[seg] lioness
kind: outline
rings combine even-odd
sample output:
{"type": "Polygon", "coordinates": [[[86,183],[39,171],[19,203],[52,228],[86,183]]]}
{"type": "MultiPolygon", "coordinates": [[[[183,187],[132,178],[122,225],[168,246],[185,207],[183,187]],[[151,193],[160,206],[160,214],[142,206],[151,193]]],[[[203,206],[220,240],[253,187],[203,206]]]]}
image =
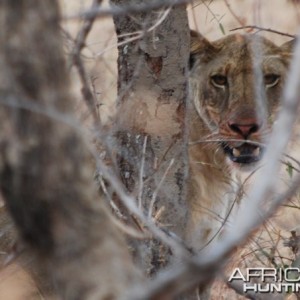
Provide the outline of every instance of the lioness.
{"type": "Polygon", "coordinates": [[[276,117],[292,50],[292,41],[279,47],[262,36],[234,34],[213,42],[207,40],[196,32],[191,31],[190,82],[194,107],[191,112],[190,131],[190,177],[188,191],[190,210],[187,239],[191,246],[197,249],[202,248],[216,237],[233,209],[234,205],[238,207],[238,197],[237,192],[243,179],[259,167],[264,151],[264,146],[276,117]]]}

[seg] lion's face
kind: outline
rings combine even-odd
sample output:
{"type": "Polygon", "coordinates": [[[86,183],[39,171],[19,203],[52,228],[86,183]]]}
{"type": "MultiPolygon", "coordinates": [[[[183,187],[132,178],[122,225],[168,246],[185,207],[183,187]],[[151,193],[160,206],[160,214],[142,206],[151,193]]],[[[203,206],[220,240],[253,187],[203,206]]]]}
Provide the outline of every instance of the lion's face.
{"type": "Polygon", "coordinates": [[[195,107],[199,115],[210,130],[209,140],[217,140],[219,145],[230,162],[237,164],[241,167],[248,166],[261,160],[264,150],[264,145],[267,139],[277,114],[280,102],[292,46],[292,42],[279,47],[266,39],[255,35],[232,35],[211,43],[194,32],[191,32],[191,74],[190,81],[195,107]]]}

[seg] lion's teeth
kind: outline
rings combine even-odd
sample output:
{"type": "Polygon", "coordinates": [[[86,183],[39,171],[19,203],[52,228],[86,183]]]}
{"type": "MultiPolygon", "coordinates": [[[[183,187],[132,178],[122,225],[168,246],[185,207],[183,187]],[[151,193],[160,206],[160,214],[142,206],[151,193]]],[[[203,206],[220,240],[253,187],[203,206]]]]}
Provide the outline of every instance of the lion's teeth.
{"type": "Polygon", "coordinates": [[[236,157],[240,156],[240,152],[237,148],[233,148],[232,151],[234,157],[236,157]]]}
{"type": "Polygon", "coordinates": [[[255,156],[259,156],[260,152],[260,148],[258,146],[253,152],[254,157],[255,156]]]}

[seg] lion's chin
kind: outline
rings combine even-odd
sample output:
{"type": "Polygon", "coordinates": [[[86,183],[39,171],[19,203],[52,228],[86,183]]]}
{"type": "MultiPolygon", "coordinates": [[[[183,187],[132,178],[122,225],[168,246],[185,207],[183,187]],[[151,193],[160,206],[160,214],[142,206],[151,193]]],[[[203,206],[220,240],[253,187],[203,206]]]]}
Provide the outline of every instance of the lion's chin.
{"type": "Polygon", "coordinates": [[[256,145],[254,145],[248,142],[243,143],[237,147],[230,146],[230,145],[226,143],[222,143],[222,147],[224,152],[231,162],[232,162],[239,165],[239,167],[248,167],[256,165],[262,158],[264,150],[264,148],[260,146],[256,145]]]}

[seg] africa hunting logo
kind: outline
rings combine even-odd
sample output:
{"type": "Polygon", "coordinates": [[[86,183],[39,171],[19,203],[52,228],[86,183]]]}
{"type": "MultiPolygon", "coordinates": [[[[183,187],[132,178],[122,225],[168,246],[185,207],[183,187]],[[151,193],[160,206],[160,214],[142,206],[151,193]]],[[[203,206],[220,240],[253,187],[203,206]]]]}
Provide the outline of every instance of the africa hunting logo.
{"type": "Polygon", "coordinates": [[[235,268],[232,273],[228,280],[230,282],[237,281],[242,282],[243,292],[245,293],[249,292],[260,293],[275,293],[273,292],[282,293],[296,293],[300,291],[300,268],[295,268],[289,267],[291,268],[246,268],[246,274],[242,273],[239,268],[235,268]]]}

